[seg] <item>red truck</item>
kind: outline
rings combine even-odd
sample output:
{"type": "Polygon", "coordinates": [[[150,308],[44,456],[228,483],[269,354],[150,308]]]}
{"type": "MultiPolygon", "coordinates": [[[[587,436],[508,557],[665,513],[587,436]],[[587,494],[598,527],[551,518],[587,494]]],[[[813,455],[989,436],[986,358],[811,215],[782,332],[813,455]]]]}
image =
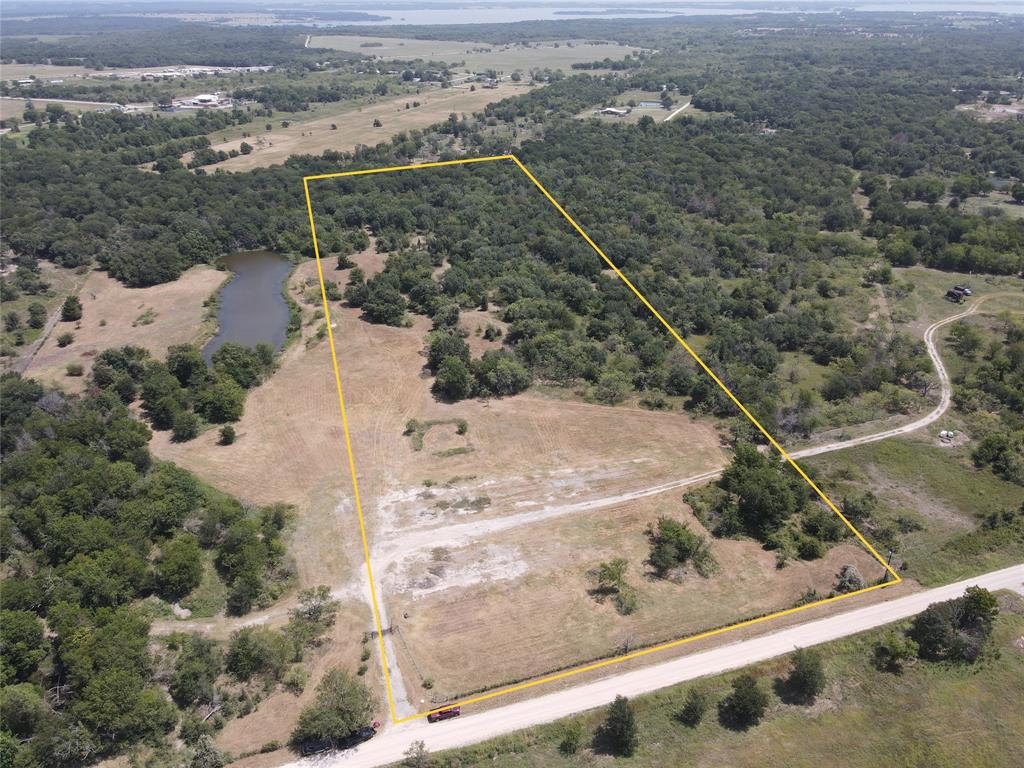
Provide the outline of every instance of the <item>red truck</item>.
{"type": "Polygon", "coordinates": [[[459,716],[461,713],[461,706],[455,706],[449,708],[438,710],[427,715],[427,720],[432,723],[448,719],[459,716]]]}

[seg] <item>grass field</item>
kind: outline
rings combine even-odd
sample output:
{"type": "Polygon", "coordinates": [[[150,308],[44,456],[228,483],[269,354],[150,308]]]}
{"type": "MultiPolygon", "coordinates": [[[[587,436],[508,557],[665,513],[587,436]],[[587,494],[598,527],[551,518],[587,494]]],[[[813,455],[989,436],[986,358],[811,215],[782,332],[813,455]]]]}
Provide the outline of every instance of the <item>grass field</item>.
{"type": "MultiPolygon", "coordinates": [[[[828,681],[824,693],[811,705],[786,704],[774,695],[765,721],[746,731],[729,730],[718,723],[714,706],[729,690],[734,674],[721,675],[633,699],[640,732],[640,746],[633,758],[614,758],[594,750],[591,741],[605,714],[600,711],[530,729],[461,750],[442,753],[431,757],[436,768],[550,768],[615,764],[640,768],[671,766],[758,768],[767,765],[808,768],[839,764],[845,768],[875,768],[879,765],[939,768],[1007,768],[1024,764],[1024,710],[1014,704],[1024,686],[1024,620],[1019,596],[1003,595],[1000,600],[1002,608],[986,653],[975,665],[965,666],[918,662],[899,676],[873,668],[872,651],[882,629],[821,646],[828,681]],[[692,685],[700,685],[712,702],[702,722],[694,728],[683,724],[676,718],[692,685]],[[573,719],[583,725],[583,748],[574,756],[558,750],[567,726],[573,719]]],[[[789,672],[790,663],[785,657],[750,668],[767,689],[789,672]]]]}
{"type": "Polygon", "coordinates": [[[457,71],[481,72],[490,69],[507,74],[517,70],[527,71],[540,68],[563,69],[568,73],[572,64],[606,59],[623,59],[627,54],[639,52],[638,48],[610,43],[595,43],[578,40],[499,45],[460,41],[441,41],[363,36],[313,36],[310,42],[311,47],[325,47],[379,57],[385,60],[402,60],[421,59],[448,63],[465,62],[462,66],[453,67],[457,71]]]}
{"type": "Polygon", "coordinates": [[[1024,204],[1017,203],[1007,192],[992,192],[985,196],[969,197],[961,202],[961,211],[971,214],[981,214],[990,211],[997,211],[999,215],[1014,218],[1024,218],[1024,204]]]}
{"type": "Polygon", "coordinates": [[[879,499],[879,508],[872,518],[875,524],[862,527],[865,534],[883,552],[891,541],[895,546],[894,564],[907,564],[903,575],[927,585],[942,584],[1024,560],[1024,541],[1014,537],[994,537],[978,531],[981,520],[988,513],[1017,508],[1024,502],[1024,488],[1000,479],[987,470],[975,469],[970,459],[971,445],[939,445],[937,438],[926,435],[917,438],[901,438],[865,445],[804,461],[808,468],[818,473],[837,500],[871,490],[879,499]]]}
{"type": "Polygon", "coordinates": [[[175,281],[147,288],[128,288],[104,273],[92,272],[78,293],[83,305],[83,318],[76,322],[59,322],[34,358],[26,373],[46,383],[58,384],[65,389],[78,390],[84,383],[83,377],[70,378],[65,374],[68,363],[81,363],[88,369],[92,357],[107,348],[131,344],[145,347],[158,357],[163,357],[168,346],[198,340],[213,331],[213,324],[207,320],[203,304],[227,277],[227,273],[206,266],[192,268],[175,281]],[[74,334],[74,341],[66,347],[58,347],[57,338],[66,331],[74,334]]]}
{"type": "Polygon", "coordinates": [[[20,118],[30,103],[37,109],[42,110],[49,104],[60,104],[69,112],[77,113],[93,111],[108,108],[103,104],[89,104],[72,102],[55,99],[28,99],[3,97],[0,101],[0,120],[8,120],[14,118],[20,118]]]}
{"type": "MultiPolygon", "coordinates": [[[[251,154],[239,156],[205,168],[209,170],[220,168],[231,171],[244,171],[281,163],[293,154],[319,154],[326,150],[349,151],[360,145],[372,146],[404,131],[428,127],[444,120],[452,113],[471,113],[494,101],[525,92],[529,87],[503,83],[499,88],[470,91],[468,87],[442,89],[433,87],[420,94],[410,94],[361,106],[328,105],[315,114],[303,113],[285,129],[280,126],[281,115],[275,116],[273,131],[266,132],[254,126],[246,127],[256,135],[246,139],[240,137],[213,145],[215,150],[239,149],[243,140],[255,148],[251,154]],[[373,127],[374,120],[379,120],[383,126],[373,127]],[[421,106],[411,107],[413,101],[418,101],[421,106]]],[[[212,137],[215,141],[220,132],[212,137]]]]}

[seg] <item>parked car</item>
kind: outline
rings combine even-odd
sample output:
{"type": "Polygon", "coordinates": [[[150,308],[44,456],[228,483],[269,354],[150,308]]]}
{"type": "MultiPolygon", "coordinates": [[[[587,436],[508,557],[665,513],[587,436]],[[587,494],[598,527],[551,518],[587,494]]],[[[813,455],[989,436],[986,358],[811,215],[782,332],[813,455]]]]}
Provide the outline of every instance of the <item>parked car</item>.
{"type": "Polygon", "coordinates": [[[313,739],[302,742],[299,746],[299,751],[302,756],[310,756],[333,750],[342,750],[354,747],[372,738],[376,733],[376,724],[372,726],[364,726],[343,739],[335,740],[327,738],[323,739],[313,739]]]}
{"type": "Polygon", "coordinates": [[[346,738],[339,741],[337,745],[337,749],[349,749],[370,739],[376,734],[375,728],[368,726],[364,726],[346,738]]]}
{"type": "Polygon", "coordinates": [[[433,712],[427,715],[427,720],[432,723],[448,719],[459,716],[461,713],[461,707],[456,706],[433,712]]]}
{"type": "Polygon", "coordinates": [[[334,742],[330,739],[316,739],[302,742],[299,746],[300,755],[305,756],[310,756],[326,752],[334,748],[334,742]]]}
{"type": "Polygon", "coordinates": [[[956,285],[953,290],[961,292],[964,296],[972,296],[972,290],[966,286],[956,285]]]}

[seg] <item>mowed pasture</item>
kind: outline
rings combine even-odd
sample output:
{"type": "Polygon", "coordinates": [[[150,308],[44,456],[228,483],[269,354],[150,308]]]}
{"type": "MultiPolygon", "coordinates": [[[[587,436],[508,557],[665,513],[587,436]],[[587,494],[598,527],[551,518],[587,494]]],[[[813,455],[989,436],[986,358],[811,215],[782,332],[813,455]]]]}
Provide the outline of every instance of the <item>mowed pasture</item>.
{"type": "Polygon", "coordinates": [[[465,41],[443,41],[350,35],[312,36],[310,47],[328,48],[378,57],[384,60],[405,60],[420,59],[451,64],[463,63],[453,67],[457,71],[483,72],[489,69],[508,74],[517,70],[526,72],[532,69],[563,69],[568,75],[572,64],[599,61],[607,58],[618,60],[642,50],[635,47],[606,42],[578,40],[549,41],[524,44],[516,43],[500,45],[465,41]]]}
{"type": "Polygon", "coordinates": [[[444,120],[452,113],[470,113],[482,109],[489,103],[526,92],[530,86],[504,83],[494,89],[459,87],[443,89],[433,87],[418,94],[410,94],[363,106],[338,106],[336,110],[311,120],[295,120],[285,129],[276,120],[272,131],[262,132],[248,138],[238,138],[215,144],[212,149],[227,151],[239,149],[244,141],[253,147],[253,151],[207,167],[207,170],[222,168],[229,171],[243,171],[279,164],[293,154],[319,154],[327,150],[350,151],[361,145],[372,146],[388,140],[401,132],[428,127],[444,120]],[[379,120],[382,126],[374,127],[374,120],[379,120]],[[419,107],[412,107],[414,101],[419,103],[419,107]]]}
{"type": "Polygon", "coordinates": [[[168,346],[200,340],[213,331],[216,321],[207,319],[204,303],[229,275],[208,266],[197,266],[187,271],[176,281],[146,288],[129,288],[102,272],[91,272],[78,294],[84,308],[81,320],[74,322],[58,322],[28,367],[25,375],[75,391],[85,383],[83,377],[67,377],[67,364],[80,363],[88,370],[94,357],[103,350],[130,344],[147,348],[157,357],[163,357],[168,346]],[[71,333],[74,338],[68,346],[60,347],[56,341],[63,333],[71,333]]]}

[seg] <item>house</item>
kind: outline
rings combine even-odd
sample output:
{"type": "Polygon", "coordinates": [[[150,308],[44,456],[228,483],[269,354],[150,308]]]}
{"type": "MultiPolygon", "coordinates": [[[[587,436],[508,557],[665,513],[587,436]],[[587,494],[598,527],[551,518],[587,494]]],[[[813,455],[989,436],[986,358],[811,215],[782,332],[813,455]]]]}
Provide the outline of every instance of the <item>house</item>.
{"type": "Polygon", "coordinates": [[[642,101],[637,105],[642,108],[662,108],[665,106],[659,101],[642,101]]]}
{"type": "Polygon", "coordinates": [[[630,110],[626,109],[610,107],[606,107],[596,112],[599,114],[620,117],[626,116],[630,110]]]}

